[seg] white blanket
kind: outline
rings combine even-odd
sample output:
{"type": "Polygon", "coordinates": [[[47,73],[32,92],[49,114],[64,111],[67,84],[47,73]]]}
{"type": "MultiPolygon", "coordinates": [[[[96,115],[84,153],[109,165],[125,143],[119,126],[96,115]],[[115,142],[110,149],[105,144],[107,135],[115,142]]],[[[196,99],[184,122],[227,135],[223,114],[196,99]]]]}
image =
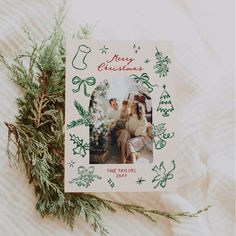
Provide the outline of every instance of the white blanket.
{"type": "MultiPolygon", "coordinates": [[[[212,206],[207,213],[203,213],[200,217],[191,219],[183,218],[181,224],[170,221],[162,217],[158,217],[158,223],[153,223],[139,215],[134,216],[122,211],[115,214],[103,212],[104,222],[112,236],[129,235],[141,236],[145,235],[152,236],[156,235],[165,236],[227,236],[234,235],[234,189],[235,185],[234,164],[234,87],[234,62],[233,58],[234,44],[234,0],[223,1],[219,0],[152,0],[146,1],[128,0],[102,0],[98,1],[84,0],[68,1],[69,10],[65,25],[67,35],[77,31],[80,24],[88,23],[93,26],[92,38],[99,39],[166,39],[175,41],[176,71],[176,86],[179,97],[177,104],[177,170],[180,181],[178,191],[174,193],[108,193],[99,195],[108,199],[139,204],[151,209],[158,209],[172,211],[182,211],[188,210],[193,212],[208,205],[212,206]]],[[[17,113],[15,99],[22,93],[6,75],[6,70],[1,67],[0,75],[1,79],[0,94],[0,127],[1,131],[0,154],[0,236],[47,236],[98,235],[93,232],[89,225],[80,220],[76,224],[73,232],[63,222],[51,217],[41,219],[34,207],[36,201],[33,187],[28,184],[23,168],[17,169],[9,168],[6,151],[7,135],[7,130],[2,121],[14,122],[14,117],[17,113]]],[[[22,53],[29,45],[21,27],[27,27],[36,38],[43,39],[51,30],[54,14],[60,1],[50,0],[39,1],[35,0],[5,0],[0,2],[0,52],[12,59],[15,52],[22,53]]]]}

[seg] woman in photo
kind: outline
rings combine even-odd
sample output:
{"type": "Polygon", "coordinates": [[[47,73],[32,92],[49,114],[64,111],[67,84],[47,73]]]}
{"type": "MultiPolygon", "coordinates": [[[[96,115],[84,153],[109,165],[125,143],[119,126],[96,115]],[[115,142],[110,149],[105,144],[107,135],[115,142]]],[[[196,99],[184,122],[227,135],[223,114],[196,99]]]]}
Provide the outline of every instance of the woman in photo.
{"type": "Polygon", "coordinates": [[[145,111],[144,107],[141,102],[137,102],[136,101],[132,103],[131,108],[131,113],[128,118],[125,124],[125,129],[122,129],[119,136],[117,140],[118,143],[121,147],[121,163],[124,164],[129,162],[133,163],[139,158],[139,154],[136,152],[138,151],[143,147],[146,142],[148,138],[147,133],[147,121],[145,115],[145,111]]]}

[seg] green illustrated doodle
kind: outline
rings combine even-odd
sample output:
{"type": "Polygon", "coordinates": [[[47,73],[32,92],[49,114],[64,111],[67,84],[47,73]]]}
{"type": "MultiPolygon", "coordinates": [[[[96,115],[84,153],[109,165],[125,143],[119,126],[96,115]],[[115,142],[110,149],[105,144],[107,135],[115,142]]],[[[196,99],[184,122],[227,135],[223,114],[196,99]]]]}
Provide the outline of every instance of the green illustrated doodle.
{"type": "Polygon", "coordinates": [[[165,147],[167,142],[166,143],[166,139],[168,139],[172,138],[175,134],[174,132],[170,133],[166,133],[165,123],[160,123],[162,124],[155,125],[157,126],[153,125],[153,136],[154,140],[155,148],[159,150],[160,149],[164,148],[165,147]]]}
{"type": "Polygon", "coordinates": [[[114,181],[113,183],[112,179],[110,179],[107,181],[111,187],[112,188],[116,187],[115,186],[114,181]]]}
{"type": "Polygon", "coordinates": [[[147,58],[144,62],[145,64],[146,62],[146,64],[150,62],[149,58],[148,60],[147,58]]]}
{"type": "Polygon", "coordinates": [[[153,87],[157,87],[159,86],[155,84],[153,85],[149,82],[149,78],[150,79],[148,75],[146,74],[148,73],[142,73],[141,76],[138,76],[134,74],[130,75],[129,77],[134,79],[136,83],[140,83],[145,86],[149,93],[151,93],[153,91],[153,87]]]}
{"type": "Polygon", "coordinates": [[[80,103],[75,100],[74,103],[75,108],[76,108],[79,113],[81,117],[81,119],[71,121],[68,125],[67,123],[67,129],[68,129],[78,126],[82,125],[89,126],[90,124],[90,113],[85,110],[80,103]]]}
{"type": "Polygon", "coordinates": [[[73,149],[73,153],[74,155],[77,154],[82,155],[80,156],[85,157],[86,155],[86,151],[90,150],[89,149],[89,145],[88,143],[84,143],[84,140],[79,138],[80,137],[70,134],[69,133],[70,137],[70,141],[72,141],[75,146],[73,149]]]}
{"type": "Polygon", "coordinates": [[[143,184],[144,181],[147,181],[141,177],[139,177],[137,181],[135,182],[139,185],[143,184]]]}
{"type": "Polygon", "coordinates": [[[69,167],[74,167],[75,162],[72,160],[71,161],[67,163],[69,167]]]}
{"type": "Polygon", "coordinates": [[[78,169],[78,175],[80,175],[76,178],[75,178],[68,182],[72,184],[75,183],[78,187],[82,186],[86,188],[89,187],[92,182],[95,181],[95,177],[96,179],[100,179],[103,178],[97,175],[94,175],[94,167],[92,166],[86,169],[84,166],[80,166],[78,169]]]}
{"type": "Polygon", "coordinates": [[[133,49],[135,49],[135,53],[139,53],[138,52],[141,48],[141,47],[136,45],[135,43],[133,46],[133,49]]]}
{"type": "Polygon", "coordinates": [[[174,107],[173,106],[170,98],[171,98],[169,94],[166,90],[166,86],[164,84],[163,87],[164,91],[162,93],[160,97],[160,101],[158,106],[157,111],[161,112],[163,117],[168,117],[170,112],[174,111],[174,107]]]}
{"type": "Polygon", "coordinates": [[[172,160],[173,168],[169,171],[167,173],[165,166],[164,168],[164,164],[163,160],[159,166],[159,168],[156,164],[153,168],[152,171],[154,171],[158,174],[153,178],[152,183],[153,183],[157,184],[153,187],[156,188],[160,185],[163,189],[166,185],[168,180],[172,179],[175,176],[171,173],[175,170],[176,167],[175,162],[176,161],[172,160]]]}
{"type": "Polygon", "coordinates": [[[76,69],[81,70],[85,70],[87,67],[87,63],[85,62],[87,55],[91,52],[91,48],[83,44],[78,47],[78,50],[75,55],[72,61],[72,66],[76,69]]]}
{"type": "Polygon", "coordinates": [[[168,66],[171,62],[170,58],[168,56],[164,56],[163,53],[158,50],[156,46],[156,51],[155,55],[156,61],[156,65],[154,67],[155,73],[159,75],[159,77],[163,77],[167,76],[168,72],[169,72],[169,66],[168,66]]]}
{"type": "Polygon", "coordinates": [[[90,93],[89,95],[87,91],[87,86],[91,86],[95,85],[96,81],[97,80],[93,77],[89,77],[85,79],[81,79],[80,77],[76,76],[74,78],[73,76],[72,82],[74,85],[78,85],[78,88],[77,89],[73,89],[71,90],[75,93],[79,92],[82,85],[83,85],[84,95],[88,97],[90,97],[90,93]]]}
{"type": "Polygon", "coordinates": [[[99,49],[100,50],[102,54],[106,54],[108,49],[110,48],[107,48],[104,44],[103,48],[99,49]]]}

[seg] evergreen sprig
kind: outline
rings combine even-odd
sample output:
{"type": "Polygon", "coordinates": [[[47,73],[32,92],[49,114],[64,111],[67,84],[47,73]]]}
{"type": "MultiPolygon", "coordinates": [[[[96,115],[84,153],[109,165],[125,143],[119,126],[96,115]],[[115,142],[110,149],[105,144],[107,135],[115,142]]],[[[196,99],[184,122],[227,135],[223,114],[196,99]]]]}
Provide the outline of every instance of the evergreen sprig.
{"type": "MultiPolygon", "coordinates": [[[[116,212],[114,206],[118,206],[122,209],[133,214],[141,214],[151,220],[156,222],[153,216],[158,215],[163,216],[179,222],[179,217],[194,217],[207,210],[208,208],[199,211],[193,214],[188,212],[175,213],[171,213],[154,210],[147,210],[140,206],[120,203],[104,199],[91,194],[79,193],[65,193],[63,183],[64,169],[63,165],[64,159],[64,116],[65,94],[65,50],[64,35],[62,29],[62,25],[65,14],[65,5],[61,6],[57,15],[54,29],[50,37],[42,42],[38,43],[31,37],[30,33],[26,32],[29,41],[32,45],[31,51],[23,55],[17,56],[12,64],[8,63],[2,55],[0,55],[0,60],[8,69],[10,78],[25,90],[23,97],[17,99],[18,114],[16,118],[15,124],[5,123],[8,128],[8,143],[7,150],[10,162],[15,165],[19,162],[23,162],[25,166],[27,175],[29,182],[33,184],[37,198],[36,208],[42,217],[52,215],[58,218],[62,218],[65,222],[73,228],[76,217],[80,217],[91,223],[94,231],[100,231],[101,235],[108,235],[108,230],[104,227],[100,213],[102,210],[106,209],[112,213],[116,212]],[[15,146],[15,148],[10,147],[12,142],[15,146]]],[[[86,39],[89,34],[87,25],[82,31],[86,39]]]]}

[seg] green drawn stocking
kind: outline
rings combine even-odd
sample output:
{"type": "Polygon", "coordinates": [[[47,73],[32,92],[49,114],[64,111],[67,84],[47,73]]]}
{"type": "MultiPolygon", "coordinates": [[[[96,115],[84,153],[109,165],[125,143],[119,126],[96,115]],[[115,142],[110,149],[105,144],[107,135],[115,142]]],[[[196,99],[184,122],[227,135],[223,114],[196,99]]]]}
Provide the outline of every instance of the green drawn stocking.
{"type": "Polygon", "coordinates": [[[87,67],[87,65],[85,61],[87,56],[91,51],[91,48],[83,44],[78,47],[78,50],[74,57],[72,61],[72,66],[76,69],[81,70],[85,70],[87,67]]]}

